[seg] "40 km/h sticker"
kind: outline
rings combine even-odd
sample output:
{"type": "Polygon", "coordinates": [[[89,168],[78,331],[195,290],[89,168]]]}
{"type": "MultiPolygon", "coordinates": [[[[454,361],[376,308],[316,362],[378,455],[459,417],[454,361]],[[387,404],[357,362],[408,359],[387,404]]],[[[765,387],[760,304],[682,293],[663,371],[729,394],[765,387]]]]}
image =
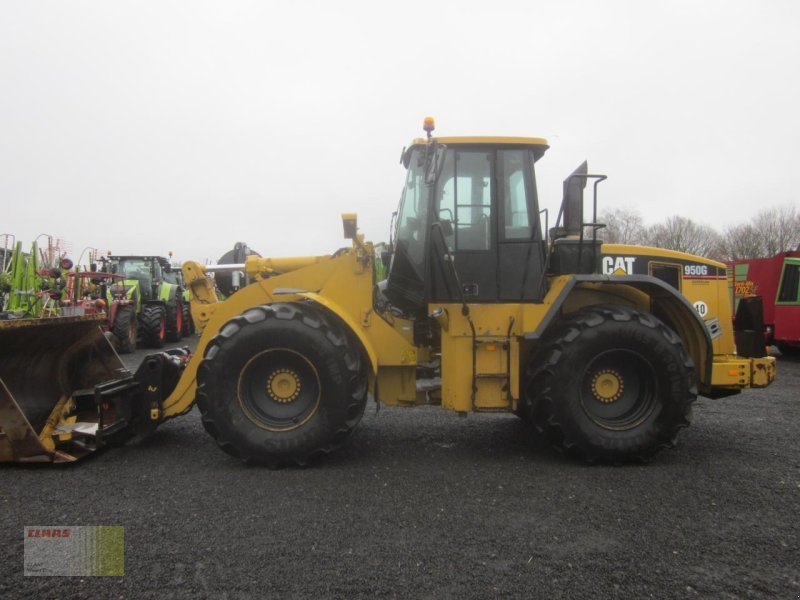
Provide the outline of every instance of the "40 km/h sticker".
{"type": "Polygon", "coordinates": [[[700,317],[705,317],[708,313],[708,307],[706,303],[702,301],[697,301],[692,305],[700,317]]]}

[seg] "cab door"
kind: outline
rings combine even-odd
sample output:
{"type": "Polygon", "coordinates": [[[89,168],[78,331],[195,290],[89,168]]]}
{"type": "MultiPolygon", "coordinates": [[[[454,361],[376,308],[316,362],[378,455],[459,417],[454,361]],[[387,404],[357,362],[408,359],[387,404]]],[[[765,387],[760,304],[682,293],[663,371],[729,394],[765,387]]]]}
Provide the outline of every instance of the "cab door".
{"type": "Polygon", "coordinates": [[[432,237],[429,265],[429,299],[436,301],[460,301],[462,293],[466,302],[496,302],[498,298],[497,257],[497,235],[496,198],[493,175],[495,158],[493,149],[467,148],[463,149],[451,147],[448,151],[436,187],[436,213],[433,218],[442,224],[441,233],[435,232],[432,237]],[[447,249],[453,258],[461,289],[460,293],[446,259],[447,249]]]}
{"type": "Polygon", "coordinates": [[[498,296],[500,301],[521,302],[541,299],[543,291],[543,275],[545,255],[540,226],[533,167],[533,155],[526,149],[499,149],[497,153],[496,165],[499,213],[498,226],[498,296]]]}

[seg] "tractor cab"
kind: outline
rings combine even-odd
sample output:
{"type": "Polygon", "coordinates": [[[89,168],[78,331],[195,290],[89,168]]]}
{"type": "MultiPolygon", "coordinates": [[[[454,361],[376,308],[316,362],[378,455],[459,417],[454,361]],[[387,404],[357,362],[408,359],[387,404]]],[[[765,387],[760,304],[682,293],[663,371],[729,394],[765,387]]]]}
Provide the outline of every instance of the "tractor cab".
{"type": "Polygon", "coordinates": [[[138,281],[142,300],[153,300],[158,298],[160,285],[165,279],[165,272],[170,269],[168,259],[161,257],[139,256],[107,256],[102,259],[104,263],[104,269],[112,273],[119,274],[125,277],[125,279],[138,281]]]}
{"type": "Polygon", "coordinates": [[[396,218],[391,260],[385,295],[392,304],[408,313],[416,313],[430,302],[455,302],[486,303],[541,300],[544,290],[545,247],[536,190],[534,165],[549,147],[545,139],[514,137],[431,137],[415,140],[401,157],[408,174],[396,218]]]}

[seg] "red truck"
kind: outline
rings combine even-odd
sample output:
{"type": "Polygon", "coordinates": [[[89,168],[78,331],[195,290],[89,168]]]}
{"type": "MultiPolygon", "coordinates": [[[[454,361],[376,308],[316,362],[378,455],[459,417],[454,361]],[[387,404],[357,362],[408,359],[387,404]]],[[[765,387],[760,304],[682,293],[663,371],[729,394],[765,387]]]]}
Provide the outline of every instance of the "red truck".
{"type": "Polygon", "coordinates": [[[793,251],[780,253],[770,258],[742,260],[732,261],[729,265],[733,272],[733,296],[737,306],[740,298],[748,296],[759,295],[763,300],[763,312],[765,331],[765,338],[768,344],[777,346],[783,355],[800,356],[800,249],[793,251]]]}

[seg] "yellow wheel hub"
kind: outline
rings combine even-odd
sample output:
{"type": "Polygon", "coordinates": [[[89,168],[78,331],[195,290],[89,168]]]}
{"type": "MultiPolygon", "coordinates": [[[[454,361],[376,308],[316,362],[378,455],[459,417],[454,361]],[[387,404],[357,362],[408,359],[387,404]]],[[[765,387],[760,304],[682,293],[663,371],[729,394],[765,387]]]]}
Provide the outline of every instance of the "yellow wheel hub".
{"type": "Polygon", "coordinates": [[[616,371],[610,370],[603,370],[596,373],[592,381],[592,391],[596,399],[601,402],[608,404],[612,403],[620,398],[624,389],[624,385],[622,377],[616,371]]]}
{"type": "Polygon", "coordinates": [[[298,397],[301,387],[301,383],[296,373],[288,369],[281,369],[272,373],[269,378],[267,384],[267,392],[271,399],[277,402],[285,404],[292,402],[298,397]]]}

